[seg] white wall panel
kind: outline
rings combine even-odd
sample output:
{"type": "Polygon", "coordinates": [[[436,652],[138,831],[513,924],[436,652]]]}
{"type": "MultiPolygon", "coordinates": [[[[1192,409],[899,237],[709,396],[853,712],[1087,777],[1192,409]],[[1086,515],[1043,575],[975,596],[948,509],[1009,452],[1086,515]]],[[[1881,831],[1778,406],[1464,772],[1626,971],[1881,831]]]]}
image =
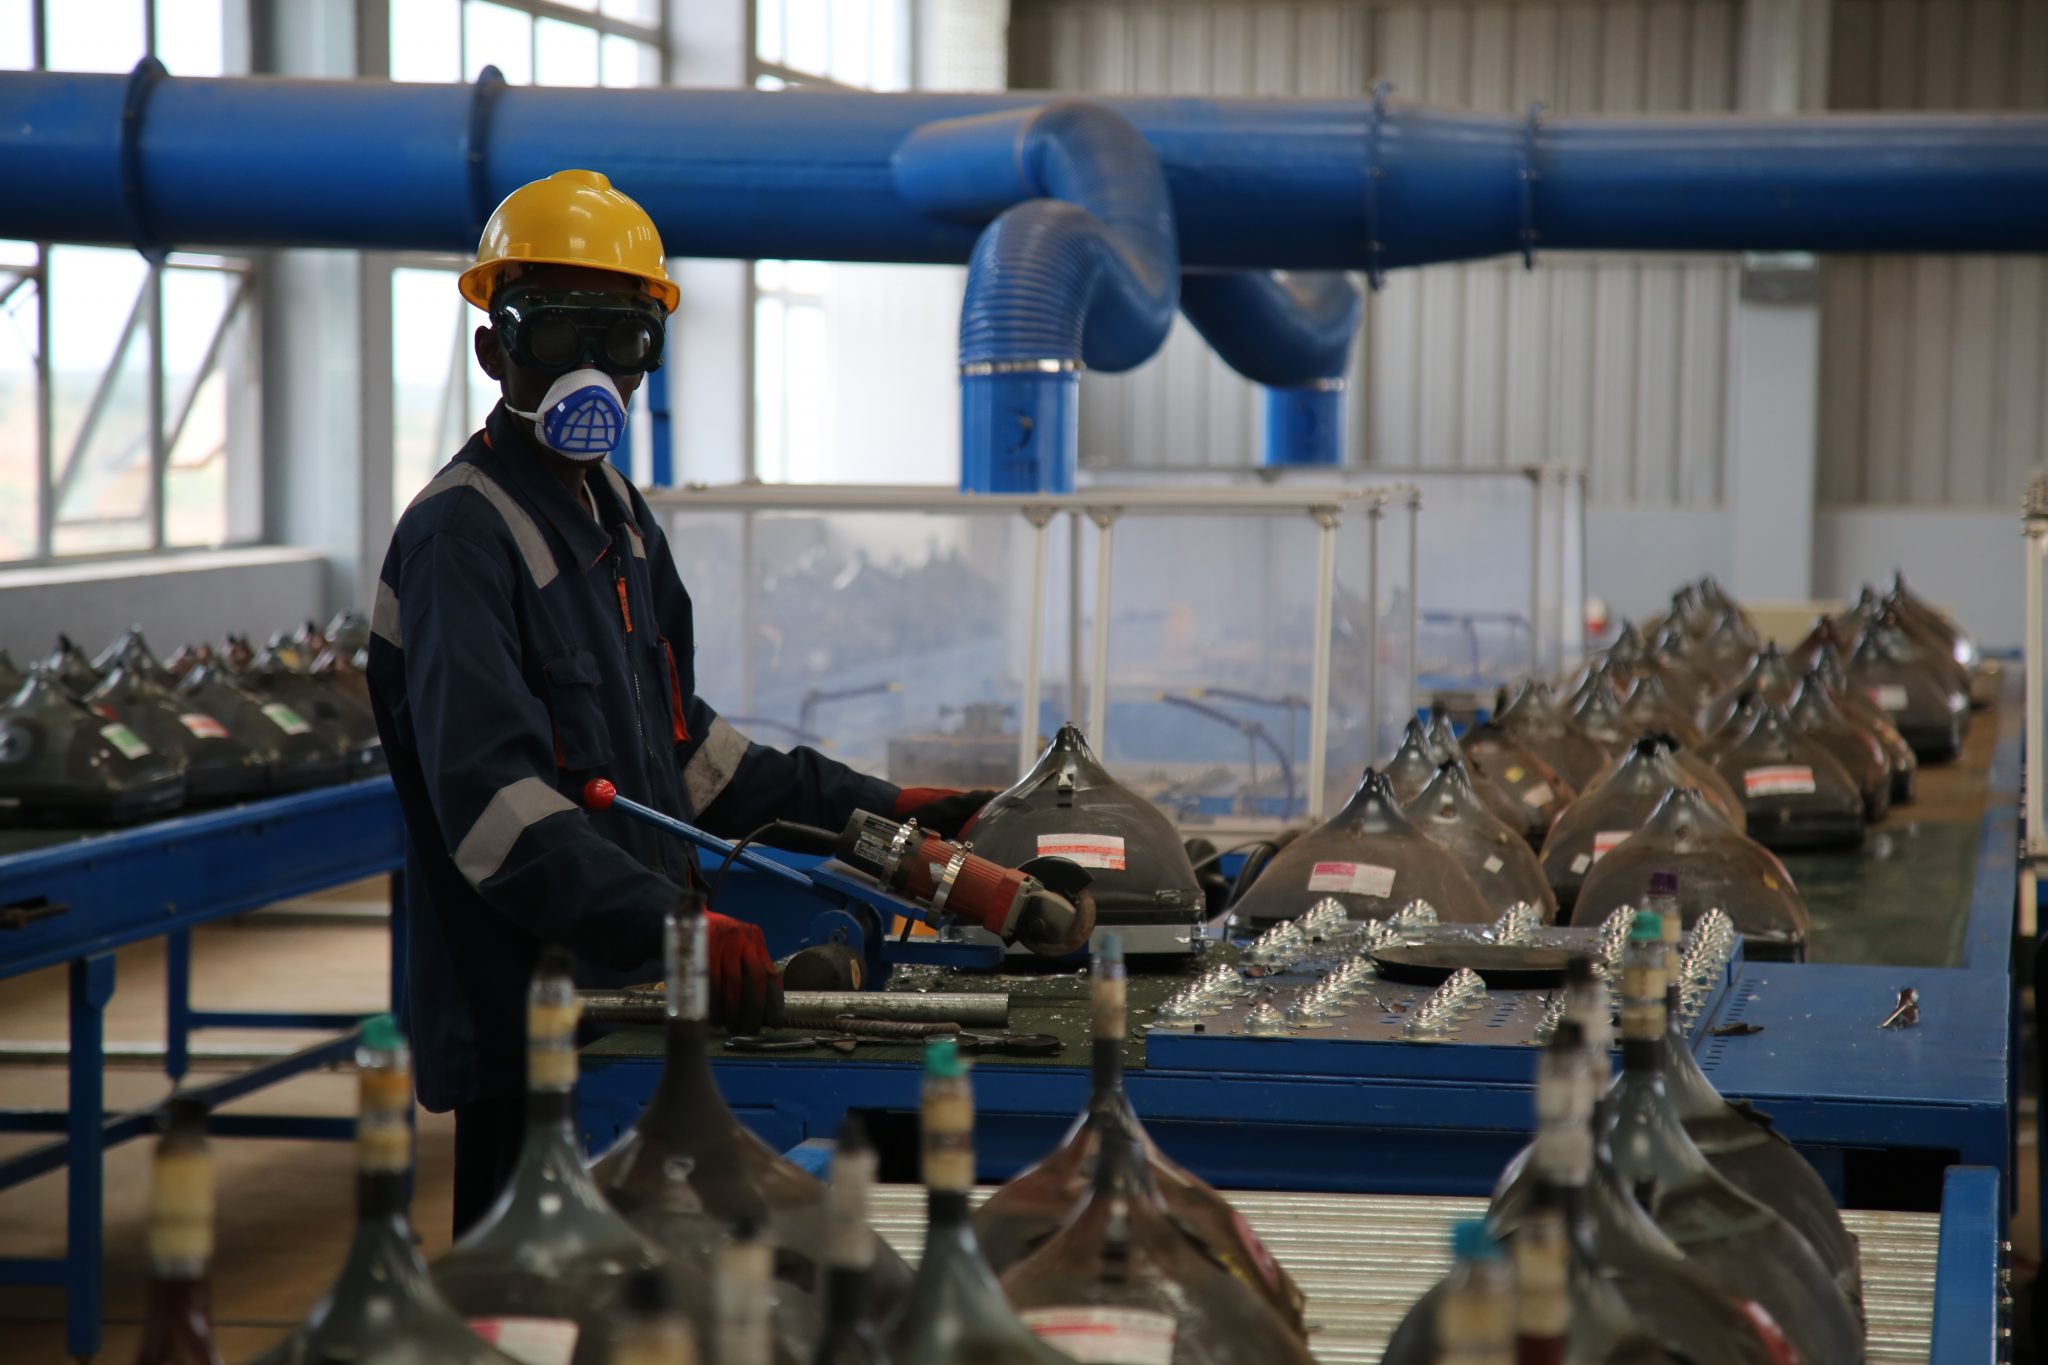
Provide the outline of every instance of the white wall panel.
{"type": "MultiPolygon", "coordinates": [[[[2035,257],[1842,257],[1825,266],[1819,490],[1821,503],[2011,507],[2031,472],[2048,460],[2048,333],[2048,272],[2035,257]]],[[[1831,44],[1829,107],[1842,110],[1925,109],[2015,110],[2048,108],[2048,5],[2036,0],[1835,0],[1831,44]]]]}
{"type": "MultiPolygon", "coordinates": [[[[1712,506],[1721,496],[1728,372],[1726,348],[1736,269],[1723,259],[1552,256],[1532,273],[1510,260],[1395,272],[1373,300],[1353,369],[1350,458],[1370,465],[1481,468],[1551,460],[1588,466],[1596,502],[1712,506]]],[[[1363,96],[1383,77],[1405,98],[1509,112],[1540,98],[1554,112],[1733,108],[1738,0],[1640,0],[1636,3],[1505,0],[1013,0],[1012,84],[1103,92],[1363,96]]],[[[1256,461],[1260,438],[1260,396],[1179,323],[1161,356],[1129,375],[1084,380],[1083,457],[1101,463],[1237,465],[1256,461]]]]}

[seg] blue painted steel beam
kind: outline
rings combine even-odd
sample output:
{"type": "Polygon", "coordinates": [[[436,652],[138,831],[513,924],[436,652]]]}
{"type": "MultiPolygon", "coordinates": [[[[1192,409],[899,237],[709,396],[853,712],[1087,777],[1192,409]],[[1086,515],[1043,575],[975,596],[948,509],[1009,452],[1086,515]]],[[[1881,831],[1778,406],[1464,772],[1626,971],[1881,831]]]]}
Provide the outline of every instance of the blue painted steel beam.
{"type": "Polygon", "coordinates": [[[2003,1204],[1997,1172],[1979,1167],[1957,1166],[1946,1172],[1937,1253],[1933,1316],[1929,1360],[1944,1365],[1996,1365],[2005,1358],[2000,1341],[2001,1319],[2009,1302],[2001,1274],[2003,1204]]]}
{"type": "Polygon", "coordinates": [[[38,919],[7,935],[0,951],[0,977],[51,966],[248,910],[396,868],[404,858],[404,826],[389,779],[377,779],[183,817],[0,859],[0,907],[43,899],[71,907],[64,914],[38,919]]]}
{"type": "MultiPolygon", "coordinates": [[[[50,240],[248,247],[320,246],[451,251],[472,249],[488,209],[513,188],[569,165],[601,169],[651,212],[675,255],[964,263],[984,224],[923,213],[899,192],[891,162],[912,132],[929,122],[1043,104],[1040,93],[887,95],[813,91],[593,90],[387,83],[10,73],[0,77],[0,179],[37,190],[0,200],[0,236],[50,240]]],[[[1300,101],[1102,98],[1139,129],[1159,157],[1169,187],[1183,264],[1213,268],[1380,269],[1541,249],[2037,252],[2048,239],[2048,119],[2034,116],[1864,115],[1529,118],[1436,110],[1376,100],[1300,101]]]]}
{"type": "MultiPolygon", "coordinates": [[[[0,1189],[8,1188],[70,1163],[84,1166],[88,1157],[95,1171],[103,1149],[152,1132],[162,1108],[158,1103],[107,1118],[93,1095],[82,1098],[76,1093],[78,1072],[74,1069],[74,1091],[65,1119],[66,1139],[40,1146],[0,1162],[0,1189]]],[[[180,1093],[198,1098],[213,1110],[305,1071],[336,1065],[352,1056],[355,1036],[351,1033],[201,1086],[184,1088],[180,1093]]],[[[77,1179],[70,1181],[72,1191],[86,1191],[97,1207],[99,1180],[77,1179]]],[[[10,1127],[33,1132],[33,1116],[21,1115],[10,1127]]],[[[74,1208],[71,1226],[74,1249],[79,1240],[79,1210],[74,1208]]],[[[278,1116],[240,1116],[239,1121],[275,1121],[278,1116]]],[[[321,1128],[320,1136],[333,1135],[331,1129],[321,1128]]]]}

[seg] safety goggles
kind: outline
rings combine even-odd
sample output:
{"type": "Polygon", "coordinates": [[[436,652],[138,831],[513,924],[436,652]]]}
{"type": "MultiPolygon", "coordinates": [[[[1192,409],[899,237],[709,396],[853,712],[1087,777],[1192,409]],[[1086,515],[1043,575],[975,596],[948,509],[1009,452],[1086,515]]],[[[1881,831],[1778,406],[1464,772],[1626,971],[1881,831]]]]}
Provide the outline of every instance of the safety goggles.
{"type": "Polygon", "coordinates": [[[552,291],[512,288],[493,300],[491,314],[498,338],[511,358],[524,367],[547,373],[562,373],[591,366],[614,375],[648,373],[661,365],[665,334],[665,313],[651,296],[589,291],[552,291]]]}

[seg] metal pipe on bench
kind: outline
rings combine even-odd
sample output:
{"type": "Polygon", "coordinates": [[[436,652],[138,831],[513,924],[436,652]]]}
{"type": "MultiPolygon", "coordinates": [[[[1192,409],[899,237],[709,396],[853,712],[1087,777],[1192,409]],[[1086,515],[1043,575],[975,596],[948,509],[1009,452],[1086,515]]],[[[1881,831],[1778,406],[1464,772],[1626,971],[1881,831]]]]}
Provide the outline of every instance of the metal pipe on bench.
{"type": "MultiPolygon", "coordinates": [[[[843,1017],[899,1021],[948,1022],[974,1026],[1007,1027],[1010,1001],[1009,994],[988,992],[901,994],[875,991],[785,992],[783,1016],[788,1022],[809,1021],[816,1024],[843,1017]]],[[[627,1023],[657,1023],[666,1019],[666,992],[653,990],[580,990],[585,1018],[600,1022],[627,1023]]]]}

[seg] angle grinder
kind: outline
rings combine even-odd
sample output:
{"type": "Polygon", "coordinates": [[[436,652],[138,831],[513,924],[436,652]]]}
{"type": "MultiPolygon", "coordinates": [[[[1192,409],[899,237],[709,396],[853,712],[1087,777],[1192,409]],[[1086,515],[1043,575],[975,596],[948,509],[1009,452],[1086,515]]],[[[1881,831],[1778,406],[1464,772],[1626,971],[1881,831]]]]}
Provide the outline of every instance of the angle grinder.
{"type": "MultiPolygon", "coordinates": [[[[1060,958],[1076,952],[1086,944],[1097,920],[1088,872],[1067,859],[1041,856],[1012,869],[972,853],[970,844],[946,840],[919,827],[915,820],[899,821],[857,810],[841,832],[780,820],[750,835],[750,841],[784,849],[833,857],[877,881],[888,890],[933,912],[931,916],[977,926],[1042,956],[1060,958]]],[[[615,810],[681,834],[704,846],[723,843],[659,811],[619,796],[610,782],[595,778],[583,788],[584,805],[594,811],[615,810]]]]}

